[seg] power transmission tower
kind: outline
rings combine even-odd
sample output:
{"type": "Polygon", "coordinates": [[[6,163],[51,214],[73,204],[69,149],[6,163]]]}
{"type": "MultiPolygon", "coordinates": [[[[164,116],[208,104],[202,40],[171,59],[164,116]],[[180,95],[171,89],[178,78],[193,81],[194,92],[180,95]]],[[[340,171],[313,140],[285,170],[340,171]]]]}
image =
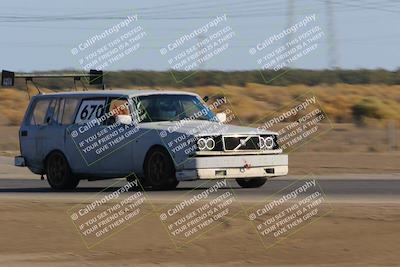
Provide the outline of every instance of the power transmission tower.
{"type": "Polygon", "coordinates": [[[198,85],[200,85],[201,86],[206,84],[207,80],[207,79],[204,68],[205,64],[205,60],[204,56],[205,56],[204,52],[202,52],[203,46],[204,48],[203,42],[206,36],[202,34],[199,34],[197,37],[198,46],[197,47],[200,61],[197,67],[198,75],[198,85]]]}
{"type": "MultiPolygon", "coordinates": [[[[287,22],[287,28],[291,27],[293,25],[294,21],[294,0],[288,0],[288,5],[287,22]]],[[[293,38],[293,33],[289,33],[286,37],[285,44],[284,44],[286,49],[288,49],[289,48],[285,45],[291,42],[293,38]]],[[[287,67],[293,67],[293,63],[289,63],[287,67]]]]}
{"type": "Polygon", "coordinates": [[[328,53],[329,67],[332,69],[338,68],[339,57],[337,49],[337,45],[336,38],[334,23],[334,8],[331,0],[326,0],[327,23],[327,31],[328,35],[327,39],[328,43],[328,53]]]}

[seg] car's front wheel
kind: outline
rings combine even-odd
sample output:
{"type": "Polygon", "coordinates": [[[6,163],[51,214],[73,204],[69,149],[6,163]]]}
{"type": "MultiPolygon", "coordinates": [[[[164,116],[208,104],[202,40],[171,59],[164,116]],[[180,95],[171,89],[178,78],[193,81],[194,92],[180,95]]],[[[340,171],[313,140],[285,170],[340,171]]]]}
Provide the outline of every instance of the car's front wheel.
{"type": "Polygon", "coordinates": [[[69,165],[66,159],[62,153],[56,151],[52,153],[47,157],[46,164],[46,174],[48,182],[52,188],[58,191],[63,190],[71,190],[76,188],[79,183],[79,178],[75,177],[71,172],[69,165]]]}
{"type": "Polygon", "coordinates": [[[253,178],[251,179],[236,179],[237,183],[243,188],[257,188],[262,186],[266,183],[267,179],[265,178],[253,178]]]}
{"type": "Polygon", "coordinates": [[[175,170],[173,162],[171,158],[166,150],[160,147],[153,147],[148,153],[146,159],[144,168],[145,176],[145,186],[148,186],[155,190],[167,190],[176,188],[179,182],[175,176],[175,170]]]}

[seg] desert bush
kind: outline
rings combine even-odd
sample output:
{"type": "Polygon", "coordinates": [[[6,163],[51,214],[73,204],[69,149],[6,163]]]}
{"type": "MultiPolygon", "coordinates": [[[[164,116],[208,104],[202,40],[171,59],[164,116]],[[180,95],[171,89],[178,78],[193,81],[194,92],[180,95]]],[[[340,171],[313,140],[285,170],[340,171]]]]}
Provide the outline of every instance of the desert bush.
{"type": "Polygon", "coordinates": [[[364,99],[358,103],[354,104],[351,109],[352,111],[353,117],[355,122],[360,125],[363,125],[364,123],[365,118],[382,119],[385,117],[384,107],[382,102],[380,100],[373,98],[366,98],[364,99]]]}

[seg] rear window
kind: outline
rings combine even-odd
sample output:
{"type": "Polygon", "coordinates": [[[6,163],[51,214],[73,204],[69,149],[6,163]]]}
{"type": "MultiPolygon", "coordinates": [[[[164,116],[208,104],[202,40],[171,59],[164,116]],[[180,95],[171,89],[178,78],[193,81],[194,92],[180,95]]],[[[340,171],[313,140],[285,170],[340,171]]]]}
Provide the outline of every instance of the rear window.
{"type": "Polygon", "coordinates": [[[66,98],[65,100],[63,113],[62,116],[62,124],[65,125],[73,124],[75,111],[76,110],[79,103],[80,99],[74,98],[66,98]]]}
{"type": "Polygon", "coordinates": [[[30,125],[43,125],[47,124],[45,121],[46,114],[51,101],[50,99],[43,99],[36,101],[36,102],[30,117],[29,122],[30,125]]]}
{"type": "Polygon", "coordinates": [[[29,120],[29,125],[41,125],[56,124],[69,125],[74,122],[74,118],[75,112],[80,101],[80,99],[76,98],[55,98],[51,99],[43,99],[39,100],[34,104],[33,111],[29,120]]]}

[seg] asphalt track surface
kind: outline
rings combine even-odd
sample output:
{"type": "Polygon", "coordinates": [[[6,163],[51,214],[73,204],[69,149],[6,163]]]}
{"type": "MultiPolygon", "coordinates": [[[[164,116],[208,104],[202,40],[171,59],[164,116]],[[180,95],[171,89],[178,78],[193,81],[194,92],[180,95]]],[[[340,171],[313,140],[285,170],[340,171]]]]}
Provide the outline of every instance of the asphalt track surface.
{"type": "MultiPolygon", "coordinates": [[[[314,177],[326,196],[333,201],[378,202],[400,202],[400,174],[383,174],[379,175],[348,175],[326,176],[318,176],[314,177]]],[[[46,180],[34,179],[15,179],[11,178],[0,178],[0,198],[4,197],[21,198],[63,198],[84,199],[93,197],[98,193],[106,194],[116,190],[127,182],[122,179],[117,180],[87,181],[81,181],[77,189],[72,192],[55,192],[51,189],[46,180]]],[[[219,189],[223,191],[233,190],[238,199],[245,201],[256,201],[265,199],[273,195],[282,195],[290,192],[291,185],[294,183],[300,185],[304,182],[298,179],[309,179],[313,177],[301,176],[287,176],[269,180],[263,187],[252,189],[244,189],[237,185],[235,181],[228,181],[228,187],[219,189]]],[[[168,191],[145,191],[151,199],[163,201],[172,201],[177,199],[184,195],[196,195],[207,189],[211,185],[216,183],[216,181],[194,181],[190,182],[181,182],[177,189],[168,191]]],[[[131,191],[137,191],[140,189],[134,189],[131,191]]]]}

